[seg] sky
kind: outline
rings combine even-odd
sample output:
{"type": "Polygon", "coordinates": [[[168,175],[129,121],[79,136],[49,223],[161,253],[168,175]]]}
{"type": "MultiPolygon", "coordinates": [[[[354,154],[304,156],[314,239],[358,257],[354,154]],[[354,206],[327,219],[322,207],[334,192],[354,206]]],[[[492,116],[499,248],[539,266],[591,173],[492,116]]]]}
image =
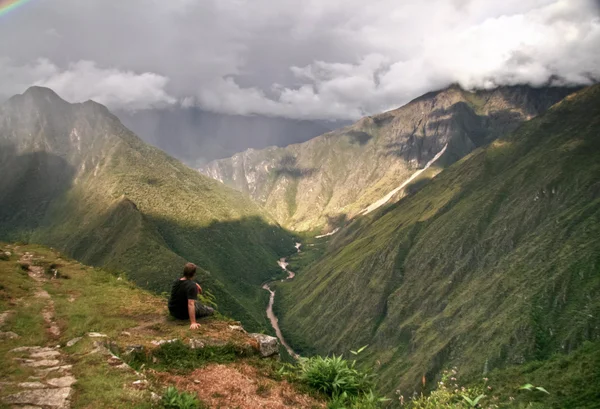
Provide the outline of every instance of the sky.
{"type": "Polygon", "coordinates": [[[136,111],[152,108],[195,107],[212,112],[316,120],[352,120],[400,106],[423,93],[457,83],[469,89],[518,84],[544,85],[589,84],[600,79],[600,0],[163,0],[31,0],[0,17],[0,98],[23,92],[30,85],[48,86],[71,103],[92,99],[116,110],[136,111]]]}

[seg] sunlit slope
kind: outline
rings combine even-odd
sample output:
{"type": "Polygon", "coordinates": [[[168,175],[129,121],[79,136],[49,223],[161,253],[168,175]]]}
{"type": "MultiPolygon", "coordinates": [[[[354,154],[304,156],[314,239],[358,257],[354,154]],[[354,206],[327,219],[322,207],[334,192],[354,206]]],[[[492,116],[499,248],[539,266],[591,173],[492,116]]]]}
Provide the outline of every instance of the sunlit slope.
{"type": "Polygon", "coordinates": [[[155,290],[167,290],[172,279],[178,275],[185,260],[195,262],[204,270],[202,276],[212,291],[218,293],[223,312],[260,324],[264,323],[262,310],[264,298],[259,285],[278,269],[273,260],[293,248],[293,242],[258,206],[241,194],[188,168],[159,150],[145,144],[125,127],[104,107],[91,101],[81,104],[68,104],[48,89],[33,87],[23,95],[15,96],[0,108],[0,235],[2,239],[31,241],[55,247],[84,262],[126,272],[137,283],[155,290]]]}
{"type": "Polygon", "coordinates": [[[343,352],[369,343],[366,360],[377,365],[382,389],[391,393],[397,388],[412,391],[425,375],[429,382],[442,368],[456,365],[465,374],[476,375],[490,369],[546,358],[556,352],[570,352],[586,341],[600,338],[600,210],[600,86],[593,86],[565,99],[539,118],[527,122],[512,134],[478,150],[442,172],[418,192],[389,207],[359,219],[334,236],[327,252],[316,262],[298,272],[296,280],[278,288],[278,309],[283,332],[294,348],[313,345],[317,352],[343,352]]]}
{"type": "Polygon", "coordinates": [[[431,166],[432,175],[479,147],[514,129],[521,123],[541,113],[574,90],[566,88],[535,88],[519,86],[469,92],[456,85],[443,90],[426,94],[397,109],[365,118],[348,127],[325,134],[303,143],[286,147],[247,151],[226,159],[211,162],[199,169],[205,174],[250,195],[253,199],[267,208],[281,224],[299,231],[320,228],[331,231],[400,186],[446,147],[444,155],[431,166]]]}

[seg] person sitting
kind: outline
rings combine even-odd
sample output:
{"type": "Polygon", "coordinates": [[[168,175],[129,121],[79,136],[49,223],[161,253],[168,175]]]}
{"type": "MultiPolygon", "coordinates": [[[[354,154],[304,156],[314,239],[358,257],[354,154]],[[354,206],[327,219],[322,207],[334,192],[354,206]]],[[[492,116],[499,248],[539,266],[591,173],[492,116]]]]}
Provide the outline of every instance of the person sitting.
{"type": "Polygon", "coordinates": [[[201,326],[195,320],[202,317],[214,315],[214,309],[210,307],[202,305],[197,299],[198,293],[202,293],[202,289],[199,284],[193,281],[196,273],[197,266],[192,263],[187,263],[184,267],[183,276],[175,281],[172,286],[171,295],[168,304],[170,314],[177,319],[185,320],[190,319],[190,329],[197,329],[201,326]]]}

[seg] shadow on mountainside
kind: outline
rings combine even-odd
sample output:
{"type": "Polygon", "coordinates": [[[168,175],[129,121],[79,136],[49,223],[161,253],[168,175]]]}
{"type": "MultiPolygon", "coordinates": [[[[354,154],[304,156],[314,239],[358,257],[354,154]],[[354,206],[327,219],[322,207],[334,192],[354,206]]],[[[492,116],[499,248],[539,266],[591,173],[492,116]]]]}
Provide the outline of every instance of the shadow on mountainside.
{"type": "Polygon", "coordinates": [[[44,151],[21,154],[17,154],[15,146],[11,144],[2,144],[0,148],[1,153],[0,164],[0,238],[8,240],[22,240],[27,238],[33,230],[42,226],[47,222],[45,218],[54,201],[65,194],[72,186],[76,170],[62,157],[44,151]]]}
{"type": "Polygon", "coordinates": [[[289,154],[287,154],[280,159],[275,168],[271,170],[272,173],[276,178],[280,176],[285,176],[295,180],[303,178],[308,177],[315,173],[316,169],[312,168],[302,168],[297,165],[297,158],[289,154]]]}

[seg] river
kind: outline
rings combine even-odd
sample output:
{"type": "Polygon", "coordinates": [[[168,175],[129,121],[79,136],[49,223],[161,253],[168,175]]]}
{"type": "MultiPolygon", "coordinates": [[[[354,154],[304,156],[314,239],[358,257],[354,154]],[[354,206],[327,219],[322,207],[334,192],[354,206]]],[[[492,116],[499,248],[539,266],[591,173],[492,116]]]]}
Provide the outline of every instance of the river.
{"type": "MultiPolygon", "coordinates": [[[[286,343],[278,323],[278,319],[274,313],[273,308],[275,296],[275,291],[269,286],[274,282],[267,282],[261,287],[270,293],[270,297],[266,312],[272,326],[276,333],[277,337],[282,345],[284,346],[287,351],[295,360],[301,357],[286,343]]],[[[276,262],[288,274],[287,278],[280,280],[282,282],[290,280],[295,277],[295,273],[287,269],[288,264],[286,258],[282,258],[276,262]]],[[[296,247],[299,253],[300,251],[301,243],[296,243],[296,247]]]]}

